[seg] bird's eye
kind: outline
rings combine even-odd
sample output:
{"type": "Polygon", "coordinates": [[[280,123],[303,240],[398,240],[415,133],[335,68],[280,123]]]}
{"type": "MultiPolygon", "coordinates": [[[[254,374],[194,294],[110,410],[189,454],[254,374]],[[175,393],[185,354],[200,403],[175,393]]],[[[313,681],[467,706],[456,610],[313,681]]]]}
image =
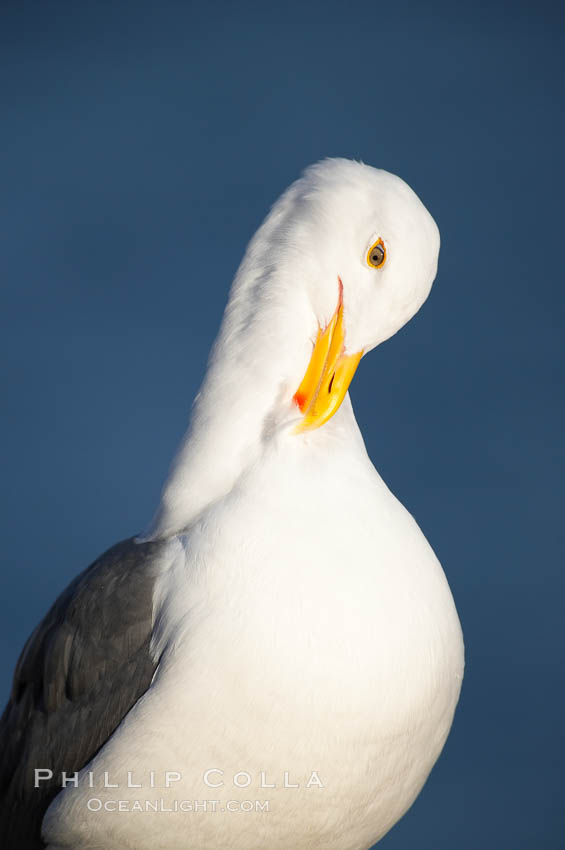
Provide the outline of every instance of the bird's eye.
{"type": "Polygon", "coordinates": [[[369,266],[373,268],[381,268],[384,264],[386,260],[386,249],[383,241],[380,237],[377,241],[372,244],[367,253],[366,259],[369,266]]]}

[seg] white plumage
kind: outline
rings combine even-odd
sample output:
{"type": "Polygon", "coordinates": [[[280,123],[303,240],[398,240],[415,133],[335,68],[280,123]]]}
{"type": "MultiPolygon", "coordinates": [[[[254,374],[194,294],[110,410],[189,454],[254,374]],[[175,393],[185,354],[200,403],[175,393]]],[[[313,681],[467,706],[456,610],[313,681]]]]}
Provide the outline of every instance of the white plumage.
{"type": "Polygon", "coordinates": [[[443,571],[415,521],[389,491],[369,460],[347,395],[337,413],[321,427],[295,433],[303,415],[294,398],[308,367],[318,330],[326,327],[334,315],[341,280],[345,353],[366,352],[397,331],[422,306],[435,276],[440,239],[433,219],[411,189],[394,175],[345,160],[329,160],[312,167],[282,196],[252,240],[238,272],[187,435],[174,466],[148,537],[170,539],[155,587],[152,653],[160,661],[153,683],[84,772],[78,787],[60,793],[45,816],[44,830],[51,847],[192,850],[366,850],[390,828],[413,802],[442,748],[452,722],[463,673],[463,643],[458,618],[443,571]],[[215,811],[141,812],[132,808],[134,801],[160,799],[169,810],[179,801],[221,800],[215,811]],[[386,264],[378,270],[366,265],[366,249],[377,236],[386,244],[386,264]],[[230,801],[268,801],[268,811],[227,811],[230,801]],[[103,811],[108,801],[125,800],[123,811],[103,811]],[[105,770],[118,789],[100,787],[105,770]],[[165,771],[182,775],[165,788],[165,771]],[[89,811],[92,798],[101,801],[102,811],[89,811]],[[142,788],[127,787],[127,771],[142,788]],[[85,779],[92,772],[95,789],[85,779]]]}

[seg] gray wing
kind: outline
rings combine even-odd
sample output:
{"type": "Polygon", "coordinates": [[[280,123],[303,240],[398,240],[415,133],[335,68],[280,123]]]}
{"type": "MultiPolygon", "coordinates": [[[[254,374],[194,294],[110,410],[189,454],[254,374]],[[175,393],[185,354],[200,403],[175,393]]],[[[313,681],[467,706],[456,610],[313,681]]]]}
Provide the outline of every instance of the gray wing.
{"type": "Polygon", "coordinates": [[[79,770],[95,755],[150,684],[156,665],[150,655],[153,586],[162,542],[136,543],[131,538],[111,548],[75,579],[60,596],[26,643],[16,668],[11,696],[0,722],[1,759],[0,764],[0,846],[6,850],[39,850],[44,846],[40,836],[41,821],[48,805],[60,790],[61,770],[69,773],[79,770]],[[54,778],[34,788],[34,768],[50,768],[54,778]]]}

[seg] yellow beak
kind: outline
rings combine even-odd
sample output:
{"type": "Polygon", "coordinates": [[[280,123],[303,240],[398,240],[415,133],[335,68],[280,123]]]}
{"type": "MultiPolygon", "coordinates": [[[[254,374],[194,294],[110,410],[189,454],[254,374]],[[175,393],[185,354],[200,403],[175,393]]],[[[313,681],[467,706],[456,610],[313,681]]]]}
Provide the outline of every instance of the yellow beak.
{"type": "Polygon", "coordinates": [[[344,338],[342,284],[340,279],[340,293],[337,307],[331,320],[324,330],[319,328],[310,361],[303,379],[294,396],[294,400],[304,415],[303,419],[296,428],[296,432],[314,429],[323,425],[336,413],[344,398],[364,351],[349,355],[344,354],[344,338]]]}

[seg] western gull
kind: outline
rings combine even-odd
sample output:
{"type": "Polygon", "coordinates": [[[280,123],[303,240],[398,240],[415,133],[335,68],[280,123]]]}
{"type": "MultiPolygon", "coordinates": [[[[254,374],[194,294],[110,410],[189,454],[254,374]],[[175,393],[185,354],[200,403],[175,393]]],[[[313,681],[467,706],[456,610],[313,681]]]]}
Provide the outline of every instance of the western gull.
{"type": "Polygon", "coordinates": [[[367,850],[410,808],[442,749],[452,722],[463,675],[463,644],[459,620],[443,570],[414,519],[388,489],[369,460],[347,390],[361,356],[394,334],[417,312],[429,293],[437,268],[439,233],[432,216],[405,182],[386,171],[340,158],[311,165],[280,197],[249,244],[238,271],[185,438],[174,463],[153,523],[144,535],[115,545],[68,586],[26,643],[16,669],[12,693],[0,725],[4,751],[0,772],[1,847],[25,850],[47,846],[52,850],[289,850],[367,850]]]}

